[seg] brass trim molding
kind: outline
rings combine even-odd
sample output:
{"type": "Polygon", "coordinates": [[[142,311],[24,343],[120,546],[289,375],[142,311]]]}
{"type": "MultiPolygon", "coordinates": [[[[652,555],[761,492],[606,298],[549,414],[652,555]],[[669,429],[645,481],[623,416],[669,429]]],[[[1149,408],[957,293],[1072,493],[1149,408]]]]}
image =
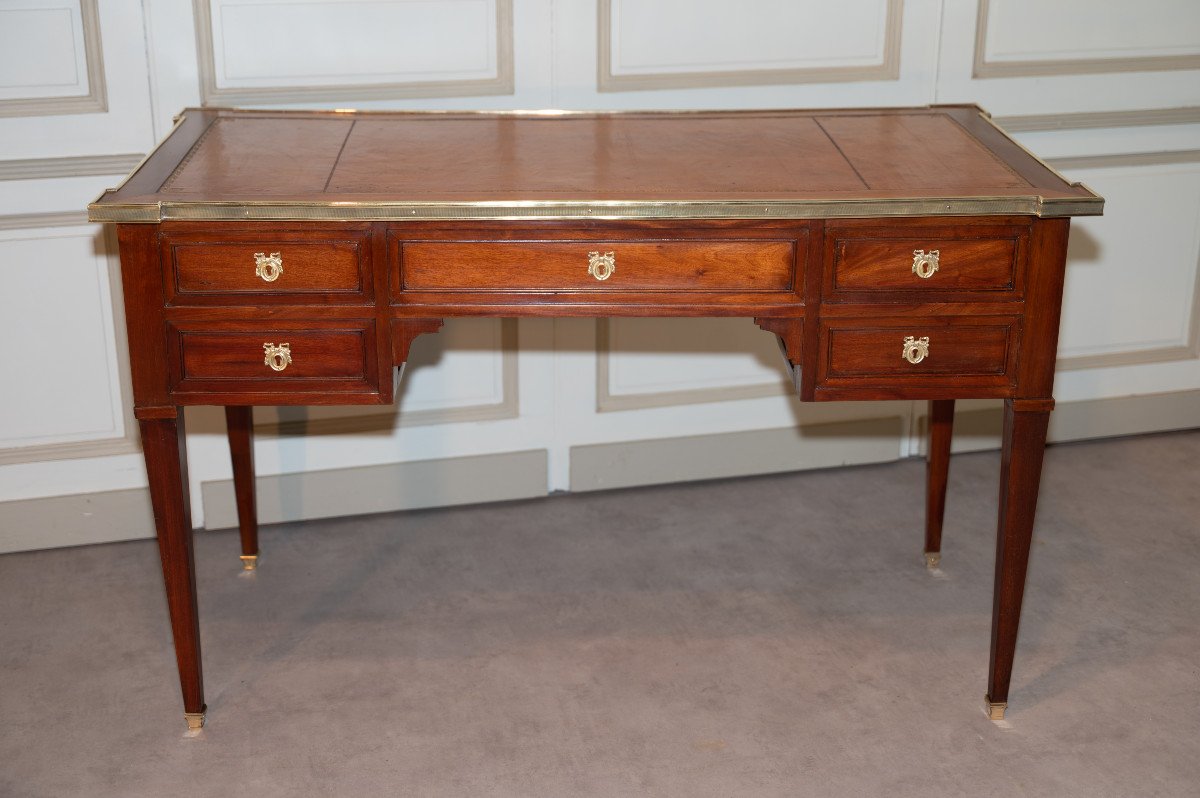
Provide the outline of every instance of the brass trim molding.
{"type": "Polygon", "coordinates": [[[88,94],[80,96],[41,97],[0,100],[0,117],[19,116],[45,116],[108,112],[108,103],[98,13],[98,0],[79,0],[84,49],[85,66],[88,83],[88,94]]]}
{"type": "Polygon", "coordinates": [[[495,0],[497,37],[496,45],[497,73],[494,78],[434,80],[363,84],[339,84],[316,86],[283,86],[240,88],[222,88],[217,85],[210,0],[193,0],[201,101],[204,106],[223,103],[238,104],[306,103],[323,101],[376,100],[496,95],[511,95],[515,92],[513,0],[495,0]]]}
{"type": "Polygon", "coordinates": [[[797,219],[875,216],[1031,215],[1041,217],[1101,215],[1105,201],[1101,197],[1047,198],[1037,196],[1011,196],[842,200],[609,201],[413,202],[404,203],[386,202],[167,202],[136,204],[91,203],[88,216],[92,222],[153,223],[170,220],[203,221],[273,220],[277,221],[334,220],[339,221],[601,219],[797,219]]]}
{"type": "Polygon", "coordinates": [[[976,32],[973,65],[973,77],[982,79],[1012,77],[1057,76],[1068,74],[1093,74],[1174,70],[1200,70],[1200,54],[1160,56],[1083,58],[1079,59],[1037,59],[998,62],[986,60],[986,39],[991,0],[978,0],[976,32]]]}
{"type": "Polygon", "coordinates": [[[899,79],[902,18],[902,0],[887,0],[885,19],[885,41],[882,61],[878,65],[858,66],[837,66],[742,70],[714,70],[679,73],[648,72],[635,75],[614,75],[612,71],[612,0],[598,0],[597,71],[597,90],[601,92],[687,88],[708,88],[742,86],[862,81],[894,81],[899,79]]]}

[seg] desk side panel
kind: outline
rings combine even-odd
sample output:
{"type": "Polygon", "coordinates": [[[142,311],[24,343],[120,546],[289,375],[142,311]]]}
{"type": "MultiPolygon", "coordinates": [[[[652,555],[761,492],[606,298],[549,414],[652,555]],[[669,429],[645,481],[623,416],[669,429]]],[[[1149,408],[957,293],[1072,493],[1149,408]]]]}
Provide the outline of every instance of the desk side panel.
{"type": "Polygon", "coordinates": [[[1051,398],[1053,390],[1065,273],[1070,219],[1038,219],[1034,225],[1031,237],[1031,256],[1027,281],[1025,322],[1017,373],[1017,398],[1051,398]]]}
{"type": "Polygon", "coordinates": [[[158,249],[159,225],[123,224],[117,229],[135,411],[141,418],[147,409],[164,408],[172,404],[168,397],[168,374],[163,317],[164,300],[158,249]]]}

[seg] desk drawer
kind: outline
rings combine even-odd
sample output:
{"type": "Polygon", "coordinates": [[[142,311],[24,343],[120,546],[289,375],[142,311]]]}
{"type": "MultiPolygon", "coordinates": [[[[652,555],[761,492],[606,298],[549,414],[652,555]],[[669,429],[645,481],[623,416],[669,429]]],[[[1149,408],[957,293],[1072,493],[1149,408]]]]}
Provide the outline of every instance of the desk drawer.
{"type": "Polygon", "coordinates": [[[1019,318],[1014,316],[957,316],[923,317],[840,317],[822,320],[820,326],[820,356],[817,388],[840,387],[926,388],[934,386],[951,387],[1004,387],[1012,385],[1019,332],[1019,318]]]}
{"type": "Polygon", "coordinates": [[[924,298],[929,300],[990,301],[1020,298],[1022,265],[1027,246],[1027,226],[986,227],[962,225],[952,226],[847,228],[833,227],[827,232],[825,290],[826,297],[887,301],[889,294],[906,301],[924,298]]]}
{"type": "Polygon", "coordinates": [[[378,390],[375,323],[369,320],[321,321],[259,323],[235,321],[199,322],[170,322],[168,328],[171,385],[173,392],[276,393],[316,390],[332,392],[374,392],[378,390]]]}
{"type": "Polygon", "coordinates": [[[785,239],[755,239],[733,240],[707,239],[699,240],[537,240],[477,242],[401,241],[399,291],[595,291],[599,292],[654,291],[723,291],[756,292],[793,290],[797,257],[796,241],[785,239]]]}
{"type": "Polygon", "coordinates": [[[372,295],[369,262],[369,244],[366,232],[309,231],[292,234],[273,230],[260,233],[242,231],[221,234],[219,238],[193,234],[164,234],[162,252],[168,303],[172,305],[289,303],[298,304],[369,303],[372,295]]]}

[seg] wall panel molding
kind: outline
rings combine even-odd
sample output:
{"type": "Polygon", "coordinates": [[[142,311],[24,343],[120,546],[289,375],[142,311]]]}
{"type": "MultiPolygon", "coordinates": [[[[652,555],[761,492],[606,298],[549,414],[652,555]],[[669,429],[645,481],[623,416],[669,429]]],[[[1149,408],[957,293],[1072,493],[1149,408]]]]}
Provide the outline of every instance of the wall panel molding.
{"type": "Polygon", "coordinates": [[[108,101],[98,16],[98,0],[78,0],[78,4],[83,34],[84,62],[88,85],[88,94],[76,96],[55,96],[12,99],[0,99],[0,117],[21,116],[46,116],[91,113],[102,113],[108,111],[108,101]]]}
{"type": "Polygon", "coordinates": [[[218,86],[210,0],[193,0],[201,99],[203,105],[246,105],[363,100],[378,100],[514,94],[513,0],[495,0],[497,74],[491,78],[456,79],[298,86],[241,87],[231,88],[218,86]]]}
{"type": "Polygon", "coordinates": [[[1200,54],[1155,56],[1077,58],[1073,59],[1041,59],[998,61],[988,61],[986,52],[989,18],[993,0],[978,0],[973,72],[975,78],[1031,77],[1036,76],[1058,76],[1068,74],[1090,74],[1200,69],[1200,54]]]}
{"type": "Polygon", "coordinates": [[[58,227],[80,226],[89,224],[86,211],[68,211],[66,212],[50,212],[26,214],[12,214],[0,215],[0,230],[27,229],[58,227]]]}
{"type": "Polygon", "coordinates": [[[724,70],[720,69],[683,72],[645,72],[637,74],[615,74],[612,56],[613,38],[613,0],[598,0],[597,87],[600,92],[673,89],[860,81],[893,81],[899,79],[902,18],[902,0],[887,0],[884,24],[884,47],[880,64],[858,65],[763,69],[724,70]]]}
{"type": "Polygon", "coordinates": [[[1150,126],[1200,123],[1200,106],[1186,106],[1177,108],[1122,111],[997,116],[993,120],[1008,132],[1021,132],[1150,126]]]}
{"type": "MultiPolygon", "coordinates": [[[[1186,340],[1178,345],[1126,351],[1105,352],[1100,354],[1063,357],[1057,361],[1057,369],[1061,371],[1192,360],[1200,358],[1200,253],[1197,253],[1196,271],[1186,340]]],[[[1200,150],[1185,150],[1173,152],[1141,153],[1081,156],[1047,159],[1056,169],[1068,171],[1078,169],[1128,167],[1200,163],[1200,150]]]]}
{"type": "Polygon", "coordinates": [[[110,175],[124,177],[145,158],[144,154],[110,154],[108,155],[76,156],[9,160],[0,160],[0,181],[11,180],[50,179],[89,176],[110,175]]]}
{"type": "MultiPolygon", "coordinates": [[[[0,465],[108,456],[135,453],[141,450],[138,426],[133,414],[131,379],[115,228],[110,225],[105,227],[102,236],[109,292],[112,299],[111,321],[117,373],[117,400],[120,404],[122,434],[114,437],[79,441],[70,441],[0,448],[0,465]]],[[[86,214],[67,213],[63,214],[34,214],[21,217],[0,217],[0,229],[22,229],[86,225],[86,214]],[[18,220],[30,220],[41,224],[5,224],[18,220]],[[82,222],[68,221],[79,216],[84,217],[82,222]]]]}

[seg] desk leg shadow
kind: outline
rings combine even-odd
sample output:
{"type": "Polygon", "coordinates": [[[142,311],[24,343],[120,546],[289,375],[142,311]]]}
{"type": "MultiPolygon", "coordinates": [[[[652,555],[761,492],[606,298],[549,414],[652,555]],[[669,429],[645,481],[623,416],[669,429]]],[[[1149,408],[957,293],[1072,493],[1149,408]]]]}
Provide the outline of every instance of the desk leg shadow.
{"type": "Polygon", "coordinates": [[[244,570],[253,571],[257,568],[259,555],[255,495],[255,476],[253,456],[253,427],[252,408],[247,406],[226,406],[225,411],[232,464],[235,495],[242,553],[240,557],[244,570]]]}

